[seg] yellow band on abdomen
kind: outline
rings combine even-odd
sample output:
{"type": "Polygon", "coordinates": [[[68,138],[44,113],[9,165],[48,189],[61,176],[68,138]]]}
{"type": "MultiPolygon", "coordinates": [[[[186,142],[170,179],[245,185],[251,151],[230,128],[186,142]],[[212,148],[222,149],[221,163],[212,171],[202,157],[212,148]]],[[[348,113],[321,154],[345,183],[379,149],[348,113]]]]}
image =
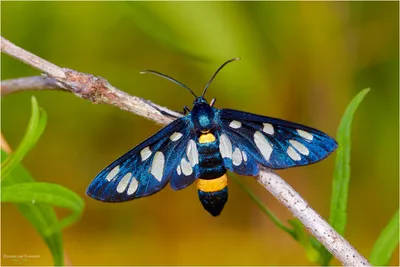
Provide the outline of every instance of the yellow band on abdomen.
{"type": "Polygon", "coordinates": [[[202,134],[199,138],[199,143],[207,143],[214,142],[216,140],[214,135],[212,133],[208,133],[206,134],[202,134]]]}
{"type": "Polygon", "coordinates": [[[227,186],[227,175],[225,174],[221,176],[221,177],[209,180],[199,178],[198,180],[197,187],[200,190],[204,192],[214,192],[219,191],[223,189],[227,186]]]}

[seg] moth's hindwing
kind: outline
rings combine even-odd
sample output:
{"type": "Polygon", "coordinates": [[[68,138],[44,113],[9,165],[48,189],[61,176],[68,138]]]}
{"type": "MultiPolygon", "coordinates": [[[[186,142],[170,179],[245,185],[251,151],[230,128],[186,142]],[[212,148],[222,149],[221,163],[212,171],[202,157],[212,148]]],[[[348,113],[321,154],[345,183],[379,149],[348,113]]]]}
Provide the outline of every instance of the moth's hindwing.
{"type": "Polygon", "coordinates": [[[151,137],[128,152],[112,163],[97,175],[87,189],[87,195],[99,200],[109,202],[119,202],[150,195],[155,193],[164,188],[171,178],[171,186],[175,189],[181,189],[193,183],[197,177],[198,173],[198,166],[194,156],[196,156],[191,149],[194,141],[191,139],[190,132],[188,125],[188,118],[184,117],[174,121],[151,137]]]}
{"type": "Polygon", "coordinates": [[[256,158],[251,154],[254,153],[251,148],[253,144],[246,139],[234,133],[229,134],[226,130],[222,129],[218,132],[219,140],[219,146],[221,155],[223,160],[223,164],[225,168],[229,170],[237,173],[243,175],[254,176],[258,174],[259,170],[256,158]]]}
{"type": "Polygon", "coordinates": [[[229,109],[223,109],[218,112],[219,123],[221,126],[219,132],[220,143],[226,144],[220,148],[223,155],[225,168],[240,174],[251,175],[255,175],[258,170],[252,163],[257,162],[269,168],[280,169],[314,163],[326,157],[337,148],[337,144],[334,139],[323,133],[315,129],[298,124],[282,120],[229,109]],[[249,167],[241,164],[248,164],[251,163],[249,167]],[[244,155],[246,155],[247,161],[245,161],[244,155]]]}

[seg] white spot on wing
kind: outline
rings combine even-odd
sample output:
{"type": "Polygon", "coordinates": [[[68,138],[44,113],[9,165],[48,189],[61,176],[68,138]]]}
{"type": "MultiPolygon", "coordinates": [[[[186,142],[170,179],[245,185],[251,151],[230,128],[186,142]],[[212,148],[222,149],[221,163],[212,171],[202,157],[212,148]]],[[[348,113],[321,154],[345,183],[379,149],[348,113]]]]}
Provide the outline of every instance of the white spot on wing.
{"type": "Polygon", "coordinates": [[[242,163],[242,154],[239,148],[236,147],[233,153],[232,158],[233,165],[238,166],[242,163]]]}
{"type": "Polygon", "coordinates": [[[308,132],[298,129],[297,128],[297,133],[302,137],[310,141],[314,140],[313,139],[313,135],[308,132]]]}
{"type": "Polygon", "coordinates": [[[145,148],[141,150],[140,154],[141,156],[141,160],[143,161],[147,159],[151,156],[152,152],[149,148],[150,147],[145,147],[145,148]]]}
{"type": "Polygon", "coordinates": [[[129,195],[131,195],[136,192],[136,191],[138,187],[138,180],[134,177],[133,177],[129,185],[127,193],[129,195]]]}
{"type": "Polygon", "coordinates": [[[159,151],[158,150],[155,154],[152,164],[151,168],[150,173],[153,174],[156,179],[160,182],[161,182],[163,175],[164,167],[165,163],[165,159],[163,153],[159,151]]]}
{"type": "Polygon", "coordinates": [[[256,145],[265,159],[268,161],[269,161],[271,154],[273,150],[272,146],[269,142],[260,131],[256,131],[254,135],[254,141],[256,145]]]}
{"type": "Polygon", "coordinates": [[[309,150],[301,143],[295,140],[289,140],[290,144],[299,152],[304,155],[309,155],[309,150]]]}
{"type": "Polygon", "coordinates": [[[120,170],[120,166],[118,165],[115,167],[107,174],[106,179],[109,182],[114,179],[117,174],[118,174],[120,170]]]}
{"type": "Polygon", "coordinates": [[[181,175],[181,169],[180,165],[178,165],[176,170],[177,170],[178,175],[181,175]]]}
{"type": "Polygon", "coordinates": [[[132,175],[131,173],[126,173],[128,174],[125,174],[118,184],[117,189],[116,189],[118,193],[121,193],[125,191],[128,185],[130,179],[132,175]]]}
{"type": "Polygon", "coordinates": [[[239,129],[241,126],[242,125],[240,121],[233,120],[229,125],[229,127],[236,129],[239,129]]]}
{"type": "Polygon", "coordinates": [[[246,162],[247,162],[247,153],[246,155],[245,151],[242,151],[243,160],[246,162]]]}
{"type": "Polygon", "coordinates": [[[232,158],[232,144],[230,140],[226,134],[221,134],[220,139],[220,143],[219,147],[222,158],[232,158]]]}
{"type": "Polygon", "coordinates": [[[196,144],[194,140],[190,140],[188,143],[186,150],[186,153],[189,160],[192,166],[194,166],[199,163],[198,156],[198,152],[196,144]]]}
{"type": "Polygon", "coordinates": [[[187,162],[185,158],[182,158],[181,163],[180,165],[182,170],[183,174],[187,176],[191,174],[192,174],[193,170],[192,167],[188,161],[187,162]]]}
{"type": "Polygon", "coordinates": [[[182,136],[182,134],[178,132],[174,132],[170,137],[171,142],[172,141],[176,141],[179,140],[182,136]]]}
{"type": "Polygon", "coordinates": [[[274,130],[273,126],[269,123],[263,123],[263,131],[268,134],[271,135],[275,134],[274,133],[274,130]]]}
{"type": "Polygon", "coordinates": [[[301,159],[301,157],[290,145],[287,150],[287,155],[288,153],[289,157],[296,161],[302,160],[301,159]]]}

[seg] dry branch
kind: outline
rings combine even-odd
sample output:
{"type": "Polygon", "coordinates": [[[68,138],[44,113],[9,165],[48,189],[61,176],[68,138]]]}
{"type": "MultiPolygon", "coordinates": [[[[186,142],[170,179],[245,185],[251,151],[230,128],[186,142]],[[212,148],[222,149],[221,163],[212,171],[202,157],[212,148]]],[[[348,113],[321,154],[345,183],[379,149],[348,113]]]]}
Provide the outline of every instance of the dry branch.
{"type": "MultiPolygon", "coordinates": [[[[30,90],[44,90],[44,89],[69,91],[77,96],[90,101],[96,104],[109,104],[141,116],[163,125],[170,123],[173,119],[169,116],[162,114],[165,112],[178,117],[182,115],[138,97],[130,95],[114,87],[103,78],[69,69],[61,68],[34,55],[16,46],[1,36],[1,51],[43,72],[43,77],[37,76],[4,81],[2,82],[1,87],[2,95],[19,91],[30,90]]],[[[344,265],[349,266],[370,266],[369,262],[322,218],[316,211],[312,209],[304,199],[288,184],[280,177],[269,169],[265,168],[261,168],[260,174],[256,178],[261,185],[270,192],[299,219],[310,232],[344,265]]]]}

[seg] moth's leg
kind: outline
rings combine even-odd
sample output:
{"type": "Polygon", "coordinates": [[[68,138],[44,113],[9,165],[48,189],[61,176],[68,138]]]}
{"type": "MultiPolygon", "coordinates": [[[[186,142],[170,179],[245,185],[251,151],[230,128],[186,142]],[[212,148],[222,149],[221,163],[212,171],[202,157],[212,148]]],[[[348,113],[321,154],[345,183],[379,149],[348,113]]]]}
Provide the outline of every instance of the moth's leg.
{"type": "Polygon", "coordinates": [[[191,111],[190,108],[185,105],[183,108],[183,114],[185,115],[191,111]]]}
{"type": "Polygon", "coordinates": [[[153,104],[151,101],[143,99],[143,100],[153,108],[160,112],[163,115],[171,117],[176,119],[179,118],[179,117],[175,115],[170,113],[163,110],[162,110],[153,104]]]}

